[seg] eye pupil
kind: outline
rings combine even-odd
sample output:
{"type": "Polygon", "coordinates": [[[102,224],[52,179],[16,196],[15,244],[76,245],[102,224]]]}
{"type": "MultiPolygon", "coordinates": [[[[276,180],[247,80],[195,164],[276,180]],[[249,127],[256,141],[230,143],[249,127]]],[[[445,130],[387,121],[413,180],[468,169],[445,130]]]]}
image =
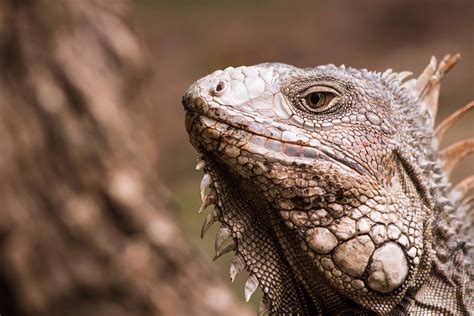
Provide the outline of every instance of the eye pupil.
{"type": "Polygon", "coordinates": [[[321,100],[321,98],[320,93],[312,93],[310,96],[310,104],[313,106],[317,106],[318,104],[321,100]]]}
{"type": "Polygon", "coordinates": [[[308,107],[316,109],[321,107],[324,106],[326,100],[325,95],[324,93],[319,92],[315,92],[306,96],[306,103],[308,107]]]}
{"type": "Polygon", "coordinates": [[[298,99],[297,105],[301,106],[303,110],[309,111],[311,113],[326,113],[329,109],[333,107],[338,100],[339,100],[337,92],[333,92],[333,89],[325,86],[313,86],[306,90],[301,92],[301,98],[298,99]]]}

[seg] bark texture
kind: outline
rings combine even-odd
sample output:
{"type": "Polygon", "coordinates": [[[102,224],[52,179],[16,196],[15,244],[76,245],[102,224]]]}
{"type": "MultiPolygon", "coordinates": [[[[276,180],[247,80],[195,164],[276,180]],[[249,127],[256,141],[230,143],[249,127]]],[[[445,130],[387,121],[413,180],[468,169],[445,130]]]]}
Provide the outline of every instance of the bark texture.
{"type": "Polygon", "coordinates": [[[28,1],[6,0],[0,2],[0,278],[0,314],[5,315],[192,315],[245,314],[249,313],[235,302],[227,289],[184,238],[168,205],[164,202],[163,189],[153,169],[158,152],[146,133],[133,118],[133,100],[146,74],[145,62],[138,42],[128,23],[129,3],[124,1],[87,0],[69,1],[32,0],[28,1]]]}

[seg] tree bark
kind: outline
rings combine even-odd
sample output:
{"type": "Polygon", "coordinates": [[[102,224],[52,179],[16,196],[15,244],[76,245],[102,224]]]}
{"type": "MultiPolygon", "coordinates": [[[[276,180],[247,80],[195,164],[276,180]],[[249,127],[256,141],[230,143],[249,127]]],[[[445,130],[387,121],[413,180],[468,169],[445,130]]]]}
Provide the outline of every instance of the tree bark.
{"type": "Polygon", "coordinates": [[[158,150],[134,117],[133,101],[147,73],[141,48],[128,22],[129,3],[124,1],[74,0],[5,0],[0,2],[0,312],[1,316],[32,315],[243,315],[249,312],[234,301],[229,291],[185,239],[164,196],[164,190],[154,171],[158,150]]]}

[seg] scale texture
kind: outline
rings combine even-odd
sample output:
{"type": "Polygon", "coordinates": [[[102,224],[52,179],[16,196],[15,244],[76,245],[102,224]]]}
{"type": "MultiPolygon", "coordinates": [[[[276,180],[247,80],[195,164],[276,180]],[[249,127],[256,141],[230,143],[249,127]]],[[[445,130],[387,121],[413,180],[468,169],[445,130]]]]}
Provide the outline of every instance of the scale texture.
{"type": "Polygon", "coordinates": [[[191,142],[198,152],[198,168],[205,172],[201,185],[202,211],[213,204],[203,224],[202,235],[215,222],[222,224],[216,236],[216,258],[230,251],[236,252],[230,268],[231,281],[242,269],[251,272],[245,287],[246,300],[259,286],[264,294],[259,313],[313,315],[467,315],[473,310],[472,251],[474,197],[470,193],[474,187],[474,175],[470,176],[453,187],[448,176],[460,159],[474,150],[474,139],[466,140],[442,149],[438,147],[446,130],[474,106],[473,101],[435,127],[440,82],[446,73],[459,59],[459,55],[448,55],[438,64],[434,57],[419,78],[406,80],[412,73],[388,70],[382,73],[330,65],[302,69],[283,64],[271,63],[219,70],[195,82],[182,98],[186,113],[186,126],[191,142]]]}

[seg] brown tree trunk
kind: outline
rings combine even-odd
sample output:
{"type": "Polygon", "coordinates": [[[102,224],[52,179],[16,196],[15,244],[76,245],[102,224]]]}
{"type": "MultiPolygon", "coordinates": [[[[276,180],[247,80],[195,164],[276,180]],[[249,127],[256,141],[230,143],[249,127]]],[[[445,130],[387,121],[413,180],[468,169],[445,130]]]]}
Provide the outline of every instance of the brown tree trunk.
{"type": "Polygon", "coordinates": [[[249,312],[235,302],[227,289],[184,238],[168,205],[163,202],[163,189],[154,172],[157,150],[134,118],[134,109],[131,105],[146,72],[140,46],[127,21],[128,1],[76,0],[2,0],[0,4],[0,312],[2,316],[29,315],[218,315],[245,314],[249,312]]]}

